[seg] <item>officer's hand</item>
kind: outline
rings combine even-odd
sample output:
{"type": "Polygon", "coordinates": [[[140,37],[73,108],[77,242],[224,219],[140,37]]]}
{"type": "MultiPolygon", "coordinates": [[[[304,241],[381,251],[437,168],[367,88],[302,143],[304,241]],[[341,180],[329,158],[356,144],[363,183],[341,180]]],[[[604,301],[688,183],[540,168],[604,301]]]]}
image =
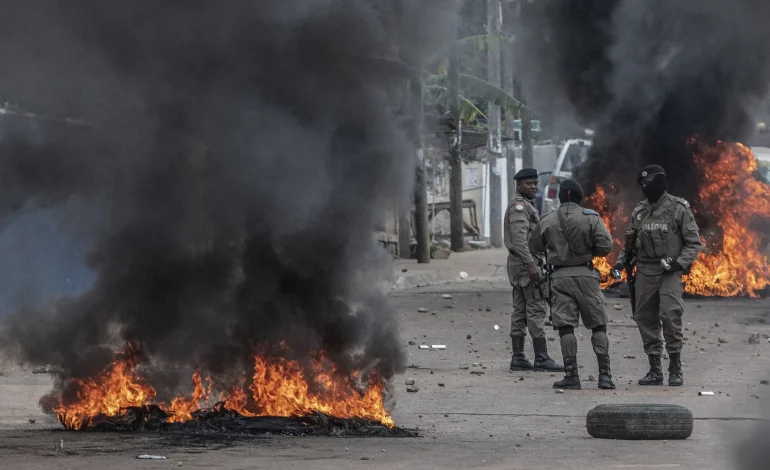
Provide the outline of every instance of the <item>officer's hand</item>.
{"type": "Polygon", "coordinates": [[[527,265],[528,273],[531,282],[535,282],[536,283],[540,281],[541,276],[541,272],[539,268],[534,264],[536,263],[530,263],[527,265]]]}
{"type": "Polygon", "coordinates": [[[684,271],[684,268],[675,260],[670,263],[670,268],[669,272],[684,271]]]}
{"type": "Polygon", "coordinates": [[[613,267],[613,270],[619,271],[619,272],[623,270],[625,267],[625,266],[622,260],[618,260],[613,267]]]}

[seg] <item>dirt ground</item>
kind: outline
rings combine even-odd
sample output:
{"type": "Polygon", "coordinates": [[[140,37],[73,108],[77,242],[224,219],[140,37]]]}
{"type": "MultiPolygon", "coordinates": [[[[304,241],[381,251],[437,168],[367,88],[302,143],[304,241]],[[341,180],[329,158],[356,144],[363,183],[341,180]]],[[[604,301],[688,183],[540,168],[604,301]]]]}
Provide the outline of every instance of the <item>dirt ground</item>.
{"type": "MultiPolygon", "coordinates": [[[[399,426],[420,428],[422,438],[239,438],[228,436],[207,438],[149,434],[134,435],[64,432],[55,420],[41,412],[36,401],[51,388],[49,377],[0,362],[0,469],[77,468],[119,469],[208,468],[244,469],[261,468],[408,468],[593,469],[636,468],[725,469],[740,468],[735,464],[736,445],[746,438],[762,418],[761,407],[770,396],[770,386],[759,383],[768,377],[770,342],[761,335],[770,335],[770,300],[688,300],[686,314],[685,387],[639,387],[635,381],[646,372],[646,362],[627,299],[607,298],[607,308],[612,320],[608,327],[616,391],[600,391],[587,377],[598,373],[590,344],[590,331],[579,330],[579,361],[584,390],[556,394],[550,385],[562,374],[508,372],[510,294],[506,283],[477,281],[392,293],[392,300],[403,320],[402,341],[409,354],[409,369],[396,379],[397,405],[393,414],[399,426]],[[592,439],[585,430],[585,414],[596,405],[608,403],[672,403],[690,407],[696,419],[694,433],[685,441],[620,441],[592,439]],[[446,344],[446,351],[418,350],[420,344],[446,344]],[[161,461],[136,460],[139,454],[159,454],[168,458],[161,461]],[[407,394],[404,379],[415,378],[419,392],[407,394]],[[760,334],[760,344],[748,344],[751,333],[760,334]],[[714,391],[715,396],[697,396],[700,390],[714,391]],[[480,363],[480,367],[461,368],[461,363],[480,363]],[[63,450],[55,449],[63,439],[63,450]],[[420,306],[430,310],[419,314],[420,306]]],[[[549,348],[555,358],[560,356],[556,331],[549,331],[549,348]]],[[[526,345],[531,357],[531,342],[526,345]]]]}

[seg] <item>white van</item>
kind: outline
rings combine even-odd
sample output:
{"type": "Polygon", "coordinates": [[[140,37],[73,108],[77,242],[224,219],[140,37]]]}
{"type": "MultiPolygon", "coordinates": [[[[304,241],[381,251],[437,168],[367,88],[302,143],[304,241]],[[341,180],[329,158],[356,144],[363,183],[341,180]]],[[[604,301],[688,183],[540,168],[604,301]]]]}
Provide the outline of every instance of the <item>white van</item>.
{"type": "Polygon", "coordinates": [[[751,149],[757,161],[757,169],[766,181],[770,182],[770,148],[764,147],[752,147],[751,149]]]}
{"type": "Polygon", "coordinates": [[[558,207],[559,203],[558,194],[560,183],[566,179],[571,179],[573,171],[576,168],[587,159],[589,149],[592,144],[592,140],[582,139],[572,139],[566,141],[560,152],[554,169],[551,174],[549,184],[541,189],[542,193],[542,206],[541,213],[544,214],[558,207]]]}

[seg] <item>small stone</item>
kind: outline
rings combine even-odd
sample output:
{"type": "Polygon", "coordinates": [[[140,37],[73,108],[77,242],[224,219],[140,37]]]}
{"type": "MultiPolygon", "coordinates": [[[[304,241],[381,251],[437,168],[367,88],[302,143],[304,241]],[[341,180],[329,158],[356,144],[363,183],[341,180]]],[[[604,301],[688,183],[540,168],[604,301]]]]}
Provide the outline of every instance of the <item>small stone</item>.
{"type": "Polygon", "coordinates": [[[554,337],[548,337],[548,339],[547,337],[548,341],[552,342],[556,340],[555,339],[554,337]]]}
{"type": "Polygon", "coordinates": [[[481,363],[475,362],[471,364],[471,367],[481,367],[481,363]]]}
{"type": "Polygon", "coordinates": [[[408,340],[408,345],[416,345],[416,342],[411,340],[409,342],[408,340]]]}
{"type": "Polygon", "coordinates": [[[27,421],[31,424],[34,424],[36,421],[36,419],[31,418],[27,421]]]}
{"type": "Polygon", "coordinates": [[[593,375],[589,375],[588,377],[588,381],[592,381],[591,382],[595,381],[595,377],[593,375]]]}
{"type": "Polygon", "coordinates": [[[520,444],[516,444],[515,447],[519,448],[522,446],[520,444]]]}
{"type": "Polygon", "coordinates": [[[437,316],[437,313],[436,312],[432,312],[431,315],[433,316],[437,316]]]}
{"type": "Polygon", "coordinates": [[[453,309],[453,305],[445,305],[444,308],[447,309],[453,309]]]}
{"type": "Polygon", "coordinates": [[[363,456],[360,459],[363,461],[365,461],[369,460],[369,457],[363,456]]]}
{"type": "Polygon", "coordinates": [[[728,342],[727,340],[722,337],[719,337],[718,340],[719,343],[724,344],[728,342]]]}
{"type": "Polygon", "coordinates": [[[422,308],[418,308],[418,312],[421,313],[427,313],[429,310],[427,308],[421,307],[422,308]]]}
{"type": "Polygon", "coordinates": [[[409,378],[405,380],[405,385],[413,385],[417,382],[412,378],[409,378]]]}
{"type": "Polygon", "coordinates": [[[493,310],[489,307],[487,307],[486,310],[487,312],[491,312],[493,310]]]}
{"type": "Polygon", "coordinates": [[[474,375],[482,375],[486,373],[482,370],[474,370],[470,372],[470,373],[474,375]]]}
{"type": "Polygon", "coordinates": [[[446,299],[452,299],[452,296],[449,294],[445,294],[441,296],[443,297],[441,298],[446,299]]]}
{"type": "Polygon", "coordinates": [[[419,387],[415,385],[411,386],[407,386],[405,390],[409,393],[416,393],[419,391],[419,387]]]}
{"type": "Polygon", "coordinates": [[[621,310],[623,309],[622,305],[618,304],[615,304],[614,307],[615,310],[621,310]]]}
{"type": "Polygon", "coordinates": [[[471,340],[472,339],[472,335],[468,334],[466,337],[467,340],[471,340]]]}
{"type": "Polygon", "coordinates": [[[527,432],[526,436],[529,437],[531,437],[529,432],[528,434],[527,432]]]}
{"type": "Polygon", "coordinates": [[[385,449],[381,449],[381,453],[382,451],[383,453],[387,451],[385,449]]]}
{"type": "Polygon", "coordinates": [[[445,383],[441,382],[440,381],[437,385],[440,387],[445,387],[445,383]]]}
{"type": "Polygon", "coordinates": [[[770,385],[770,381],[766,380],[762,380],[761,379],[760,384],[765,385],[770,385]]]}
{"type": "Polygon", "coordinates": [[[558,394],[563,394],[564,392],[564,390],[560,389],[555,390],[555,393],[558,394]]]}
{"type": "Polygon", "coordinates": [[[715,322],[714,327],[719,327],[719,325],[720,324],[716,323],[715,322]]]}
{"type": "Polygon", "coordinates": [[[748,341],[749,344],[759,344],[760,342],[760,336],[758,333],[754,333],[749,336],[748,341]]]}
{"type": "Polygon", "coordinates": [[[636,356],[630,355],[624,355],[623,357],[626,359],[636,359],[636,356]]]}
{"type": "Polygon", "coordinates": [[[519,376],[519,381],[524,381],[524,377],[522,375],[520,378],[519,376]]]}

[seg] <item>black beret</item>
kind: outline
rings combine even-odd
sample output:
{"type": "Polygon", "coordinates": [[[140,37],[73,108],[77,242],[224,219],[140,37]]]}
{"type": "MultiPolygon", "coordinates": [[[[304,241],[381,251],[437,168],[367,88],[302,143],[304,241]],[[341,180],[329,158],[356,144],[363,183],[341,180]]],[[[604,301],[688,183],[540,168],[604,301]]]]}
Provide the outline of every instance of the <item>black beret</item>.
{"type": "Polygon", "coordinates": [[[536,169],[530,168],[525,168],[516,173],[513,180],[520,181],[520,180],[537,179],[538,177],[538,173],[536,169]]]}
{"type": "Polygon", "coordinates": [[[657,175],[661,174],[665,176],[666,175],[665,171],[662,166],[656,165],[648,165],[641,170],[637,176],[637,182],[640,183],[641,179],[651,175],[657,175]]]}
{"type": "Polygon", "coordinates": [[[573,192],[582,199],[584,197],[584,193],[583,189],[580,184],[576,181],[571,179],[566,179],[561,182],[561,188],[572,191],[573,192]]]}

